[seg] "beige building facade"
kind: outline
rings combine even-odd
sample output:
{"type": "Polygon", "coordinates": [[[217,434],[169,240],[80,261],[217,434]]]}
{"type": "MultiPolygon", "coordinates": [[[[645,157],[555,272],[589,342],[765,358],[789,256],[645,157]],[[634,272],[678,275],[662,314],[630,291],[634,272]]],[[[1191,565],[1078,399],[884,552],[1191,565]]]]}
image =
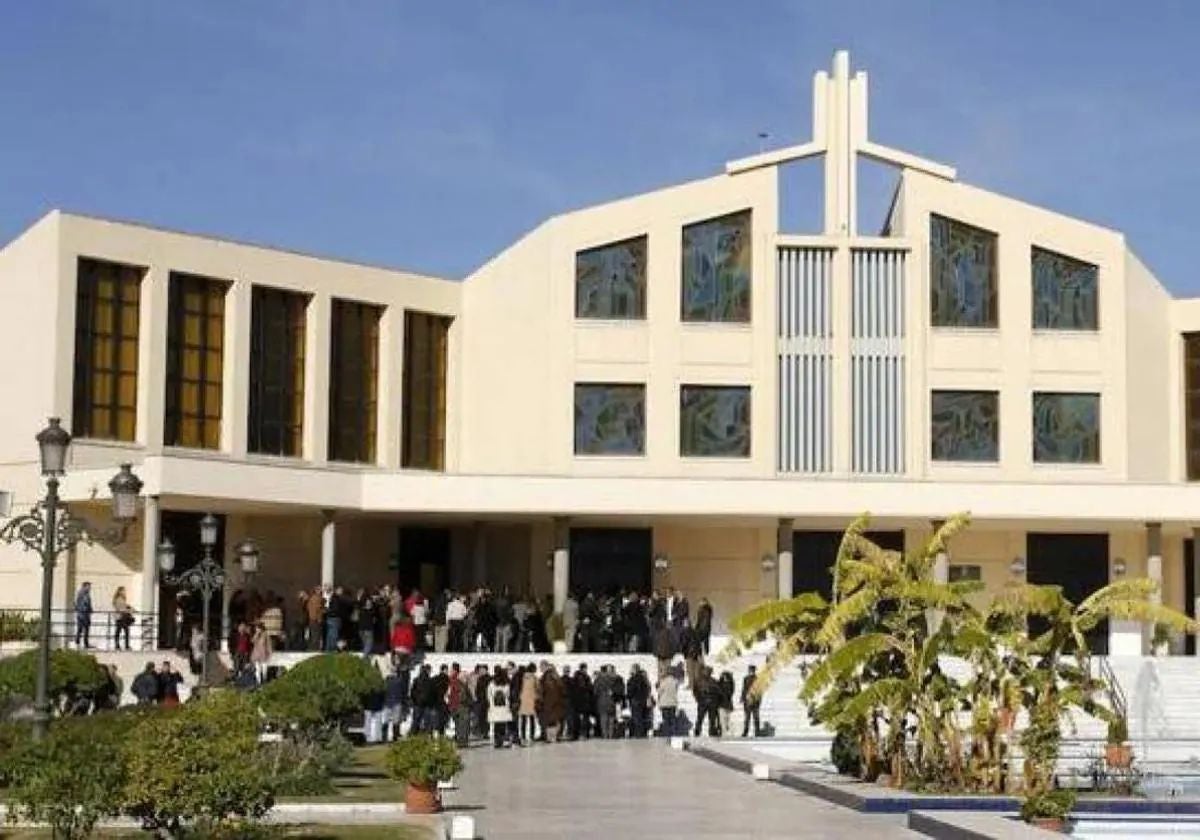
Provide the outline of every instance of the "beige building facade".
{"type": "MultiPolygon", "coordinates": [[[[247,585],[288,596],[311,585],[506,586],[563,601],[568,588],[673,586],[714,601],[718,622],[766,596],[826,587],[833,535],[864,511],[886,545],[913,548],[947,515],[970,511],[975,525],[955,540],[941,574],[998,588],[1015,577],[1062,584],[1076,596],[1121,574],[1157,576],[1166,602],[1193,613],[1197,576],[1190,543],[1200,512],[1200,302],[1173,298],[1118,232],[960,183],[953,168],[875,143],[867,131],[867,78],[841,52],[813,82],[813,140],[730,163],[716,176],[551,218],[460,282],[55,211],[0,250],[0,335],[9,405],[0,417],[0,481],[19,513],[41,493],[32,435],[53,415],[76,435],[64,495],[81,515],[98,517],[114,465],[130,461],[145,483],[145,515],[120,549],[83,546],[63,560],[55,603],[68,610],[75,586],[89,579],[102,606],[123,585],[135,607],[166,622],[171,598],[155,571],[154,548],[165,534],[185,550],[199,513],[220,514],[224,547],[251,536],[262,549],[261,570],[247,585]],[[819,233],[780,230],[779,168],[810,157],[824,162],[824,225],[819,233]],[[856,173],[860,157],[894,166],[898,182],[884,230],[857,231],[856,173]]],[[[35,556],[0,547],[0,608],[31,608],[40,586],[35,556]]],[[[1101,644],[1114,653],[1142,653],[1142,632],[1113,626],[1101,644]]]]}

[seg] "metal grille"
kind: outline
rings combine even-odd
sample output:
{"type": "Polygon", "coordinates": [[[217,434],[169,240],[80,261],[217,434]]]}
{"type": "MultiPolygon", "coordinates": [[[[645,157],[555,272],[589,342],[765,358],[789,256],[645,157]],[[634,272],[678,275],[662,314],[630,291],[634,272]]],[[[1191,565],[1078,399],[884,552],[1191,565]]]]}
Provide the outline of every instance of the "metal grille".
{"type": "Polygon", "coordinates": [[[778,469],[782,472],[824,473],[832,471],[832,277],[834,250],[826,248],[781,247],[778,251],[777,275],[778,311],[777,331],[778,421],[778,469]]]}

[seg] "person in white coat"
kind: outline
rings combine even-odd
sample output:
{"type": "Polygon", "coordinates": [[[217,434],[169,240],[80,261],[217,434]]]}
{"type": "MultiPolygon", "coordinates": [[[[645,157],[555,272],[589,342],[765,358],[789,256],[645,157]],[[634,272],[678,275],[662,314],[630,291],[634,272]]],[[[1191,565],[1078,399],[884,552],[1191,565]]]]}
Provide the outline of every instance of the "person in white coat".
{"type": "Polygon", "coordinates": [[[511,747],[509,736],[513,719],[510,703],[510,687],[508,675],[502,668],[497,667],[494,679],[488,689],[490,695],[487,718],[493,730],[493,742],[494,748],[511,747]]]}

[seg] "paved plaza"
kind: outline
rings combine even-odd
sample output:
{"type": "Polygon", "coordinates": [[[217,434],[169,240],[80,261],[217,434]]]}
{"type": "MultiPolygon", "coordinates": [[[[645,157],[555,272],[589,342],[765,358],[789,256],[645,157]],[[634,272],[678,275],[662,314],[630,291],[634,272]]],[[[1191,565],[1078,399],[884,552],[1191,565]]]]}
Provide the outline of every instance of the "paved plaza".
{"type": "Polygon", "coordinates": [[[629,838],[913,838],[921,836],[904,828],[903,817],[863,815],[767,782],[756,782],[749,776],[669,748],[665,743],[640,741],[593,741],[497,751],[487,746],[467,751],[459,788],[445,797],[448,809],[473,815],[479,836],[488,840],[508,838],[597,838],[601,840],[625,840],[629,838]]]}

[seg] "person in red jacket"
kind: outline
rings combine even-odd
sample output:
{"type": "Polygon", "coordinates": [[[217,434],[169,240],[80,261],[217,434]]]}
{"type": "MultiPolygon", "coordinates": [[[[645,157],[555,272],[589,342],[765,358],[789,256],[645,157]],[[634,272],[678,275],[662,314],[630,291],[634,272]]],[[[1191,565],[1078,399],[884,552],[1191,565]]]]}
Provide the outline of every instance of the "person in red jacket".
{"type": "Polygon", "coordinates": [[[391,632],[390,645],[394,653],[407,655],[413,652],[416,642],[416,632],[410,619],[406,616],[402,616],[394,626],[391,632]]]}

